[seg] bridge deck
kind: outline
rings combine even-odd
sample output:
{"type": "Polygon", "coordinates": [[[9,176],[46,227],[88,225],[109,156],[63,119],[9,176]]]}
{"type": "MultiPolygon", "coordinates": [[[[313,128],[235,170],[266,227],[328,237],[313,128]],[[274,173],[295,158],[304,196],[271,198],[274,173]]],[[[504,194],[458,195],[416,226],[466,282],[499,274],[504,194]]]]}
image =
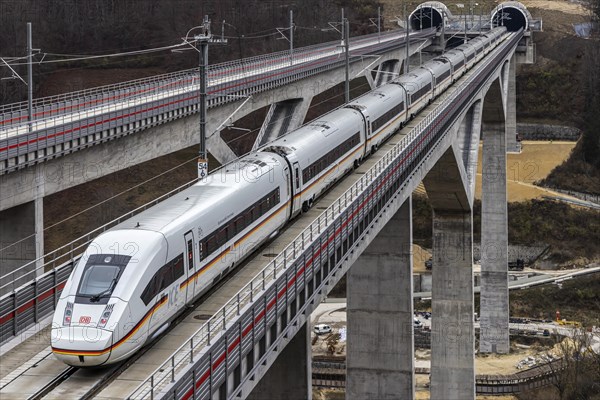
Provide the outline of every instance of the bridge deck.
{"type": "Polygon", "coordinates": [[[213,295],[201,304],[185,319],[183,323],[173,329],[164,344],[160,343],[154,348],[163,349],[169,346],[173,346],[168,355],[161,351],[152,351],[147,360],[148,364],[132,366],[111,385],[99,394],[97,398],[102,399],[111,399],[119,394],[130,393],[171,355],[172,351],[186,342],[193,333],[200,327],[200,323],[194,317],[200,315],[213,315],[219,310],[242,288],[265,267],[268,262],[272,260],[271,254],[278,254],[319,216],[325,208],[329,207],[337,198],[347,190],[369,169],[383,156],[387,150],[398,143],[411,128],[411,124],[417,124],[424,116],[418,116],[409,125],[395,135],[376,153],[371,156],[358,168],[347,176],[317,201],[308,213],[302,214],[284,229],[277,238],[259,250],[236,272],[234,277],[227,282],[213,295]]]}
{"type": "MultiPolygon", "coordinates": [[[[399,143],[404,136],[433,110],[442,103],[448,95],[448,91],[434,101],[403,129],[389,140],[376,154],[370,157],[355,171],[350,174],[316,202],[311,211],[302,215],[290,224],[283,231],[274,241],[256,253],[253,258],[228,281],[212,295],[201,304],[181,323],[177,326],[163,339],[153,346],[151,350],[103,391],[99,394],[99,398],[115,398],[131,391],[147,378],[148,374],[157,369],[173,351],[188,340],[191,334],[203,324],[195,316],[212,315],[234,297],[236,293],[264,268],[271,258],[265,254],[278,254],[301,232],[316,219],[319,214],[357,181],[380,159],[384,156],[387,150],[399,143]]],[[[457,87],[478,69],[474,68],[457,82],[457,87]]]]}
{"type": "MultiPolygon", "coordinates": [[[[170,75],[161,80],[126,89],[105,87],[101,93],[42,106],[34,114],[34,121],[30,123],[22,115],[26,110],[0,111],[0,173],[5,173],[93,145],[197,112],[198,96],[198,76],[194,70],[181,71],[177,77],[170,75]]],[[[271,90],[321,72],[343,66],[342,50],[337,42],[330,42],[319,46],[297,49],[291,63],[288,54],[284,52],[248,60],[242,60],[211,66],[208,82],[208,106],[213,107],[234,102],[253,94],[271,90]]],[[[357,37],[351,41],[351,63],[360,60],[362,55],[384,53],[404,45],[405,31],[393,31],[381,35],[380,39],[372,35],[357,37]]],[[[432,37],[435,30],[411,33],[411,39],[432,37]]]]}

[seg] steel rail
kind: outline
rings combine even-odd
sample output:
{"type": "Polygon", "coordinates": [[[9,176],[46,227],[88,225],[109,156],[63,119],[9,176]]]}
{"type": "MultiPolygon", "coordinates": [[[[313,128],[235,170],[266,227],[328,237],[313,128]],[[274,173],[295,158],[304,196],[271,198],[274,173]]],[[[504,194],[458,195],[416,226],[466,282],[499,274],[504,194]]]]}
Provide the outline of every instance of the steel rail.
{"type": "MultiPolygon", "coordinates": [[[[349,205],[357,201],[359,197],[369,189],[394,161],[402,157],[409,161],[417,156],[412,153],[429,150],[433,144],[423,142],[428,136],[421,134],[435,123],[438,131],[453,118],[448,113],[464,103],[481,90],[483,83],[475,80],[485,73],[490,75],[498,68],[497,61],[516,45],[521,36],[506,34],[507,42],[500,45],[482,64],[480,72],[469,77],[464,85],[456,87],[452,93],[391,150],[335,202],[329,207],[282,252],[245,286],[183,345],[137,388],[128,398],[133,399],[141,399],[157,396],[162,393],[164,388],[175,381],[175,375],[179,376],[200,354],[206,354],[205,349],[218,338],[224,335],[228,327],[240,318],[240,310],[246,310],[258,298],[262,298],[267,288],[275,284],[279,277],[283,276],[312,242],[315,237],[319,237],[337,221],[349,205]],[[444,125],[440,126],[441,120],[445,120],[444,125]],[[408,148],[412,148],[408,154],[408,148]]],[[[486,75],[484,81],[490,77],[486,75]]]]}
{"type": "MultiPolygon", "coordinates": [[[[109,96],[115,92],[133,90],[144,86],[156,84],[160,85],[167,81],[172,81],[198,74],[198,67],[184,70],[113,84],[35,99],[33,103],[34,109],[34,120],[40,115],[56,112],[52,107],[57,103],[63,103],[69,107],[80,107],[76,102],[88,99],[93,105],[96,100],[105,101],[104,96],[109,96]],[[93,98],[100,95],[100,99],[93,98]]],[[[281,51],[266,54],[209,65],[209,74],[218,75],[220,71],[230,69],[254,67],[287,56],[289,51],[281,51]]],[[[0,128],[11,126],[23,123],[28,119],[27,110],[27,101],[23,101],[0,106],[0,128]],[[18,115],[10,117],[9,113],[17,113],[18,115]]],[[[296,56],[304,57],[318,51],[334,48],[338,45],[338,41],[331,41],[299,48],[294,50],[296,56]]],[[[353,45],[372,39],[376,34],[370,34],[350,39],[353,45]]],[[[386,32],[382,37],[385,41],[398,35],[399,31],[386,32]]],[[[127,92],[122,94],[126,96],[127,92]]]]}

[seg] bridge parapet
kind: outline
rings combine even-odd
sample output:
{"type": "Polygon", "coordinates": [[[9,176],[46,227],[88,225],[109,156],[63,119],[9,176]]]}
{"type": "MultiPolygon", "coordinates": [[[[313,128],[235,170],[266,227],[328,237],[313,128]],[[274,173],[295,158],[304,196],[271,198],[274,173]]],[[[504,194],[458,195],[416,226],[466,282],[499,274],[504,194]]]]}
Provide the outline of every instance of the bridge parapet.
{"type": "Polygon", "coordinates": [[[485,62],[480,72],[469,77],[463,86],[452,93],[327,209],[247,285],[243,288],[143,383],[128,398],[132,399],[157,398],[187,399],[192,398],[209,399],[216,393],[226,393],[228,398],[245,398],[260,379],[259,371],[264,372],[290,340],[304,324],[313,308],[328,292],[382,228],[404,200],[408,185],[420,180],[419,169],[432,153],[449,134],[449,129],[462,113],[462,107],[472,101],[520,39],[521,34],[514,34],[507,43],[485,62]]]}

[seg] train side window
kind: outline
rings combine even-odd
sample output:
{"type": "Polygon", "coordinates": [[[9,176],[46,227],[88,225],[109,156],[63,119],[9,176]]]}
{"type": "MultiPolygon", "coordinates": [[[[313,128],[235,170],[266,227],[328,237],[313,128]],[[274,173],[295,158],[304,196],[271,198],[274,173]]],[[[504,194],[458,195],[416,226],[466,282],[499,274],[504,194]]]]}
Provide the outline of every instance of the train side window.
{"type": "Polygon", "coordinates": [[[235,221],[235,234],[239,234],[241,232],[245,229],[244,216],[239,216],[235,221]]]}
{"type": "Polygon", "coordinates": [[[207,240],[207,254],[209,255],[213,253],[218,247],[216,237],[213,233],[207,240]]]}
{"type": "Polygon", "coordinates": [[[205,251],[206,249],[206,243],[203,241],[199,241],[199,260],[201,261],[205,259],[206,257],[205,251]]]}
{"type": "Polygon", "coordinates": [[[185,274],[184,269],[183,254],[181,254],[175,258],[171,263],[172,264],[173,280],[171,283],[177,280],[183,276],[185,274]]]}
{"type": "Polygon", "coordinates": [[[146,306],[155,298],[155,296],[168,287],[184,275],[183,253],[177,256],[159,269],[150,280],[140,297],[146,306]]]}
{"type": "Polygon", "coordinates": [[[216,236],[216,242],[219,247],[223,245],[226,241],[227,234],[226,229],[227,228],[224,228],[219,231],[216,236]]]}
{"type": "Polygon", "coordinates": [[[158,287],[157,282],[158,284],[157,274],[150,279],[150,280],[148,284],[140,296],[142,301],[143,301],[146,306],[149,304],[159,291],[160,290],[157,290],[158,287]]]}
{"type": "Polygon", "coordinates": [[[191,239],[187,241],[187,246],[188,264],[188,268],[190,269],[194,269],[194,265],[193,246],[193,242],[191,239]]]}

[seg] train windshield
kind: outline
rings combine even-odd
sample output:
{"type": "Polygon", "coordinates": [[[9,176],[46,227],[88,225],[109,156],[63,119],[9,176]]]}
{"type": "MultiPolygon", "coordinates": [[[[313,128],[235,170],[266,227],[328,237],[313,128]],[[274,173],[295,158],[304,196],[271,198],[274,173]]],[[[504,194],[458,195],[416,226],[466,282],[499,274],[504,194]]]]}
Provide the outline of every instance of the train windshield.
{"type": "Polygon", "coordinates": [[[78,295],[86,295],[91,296],[110,290],[116,282],[121,268],[117,266],[93,265],[87,268],[83,276],[79,290],[78,295]]]}
{"type": "Polygon", "coordinates": [[[85,265],[76,296],[76,301],[81,302],[96,302],[103,304],[107,302],[116,286],[123,271],[131,257],[127,256],[111,255],[91,255],[88,259],[85,265]]]}

